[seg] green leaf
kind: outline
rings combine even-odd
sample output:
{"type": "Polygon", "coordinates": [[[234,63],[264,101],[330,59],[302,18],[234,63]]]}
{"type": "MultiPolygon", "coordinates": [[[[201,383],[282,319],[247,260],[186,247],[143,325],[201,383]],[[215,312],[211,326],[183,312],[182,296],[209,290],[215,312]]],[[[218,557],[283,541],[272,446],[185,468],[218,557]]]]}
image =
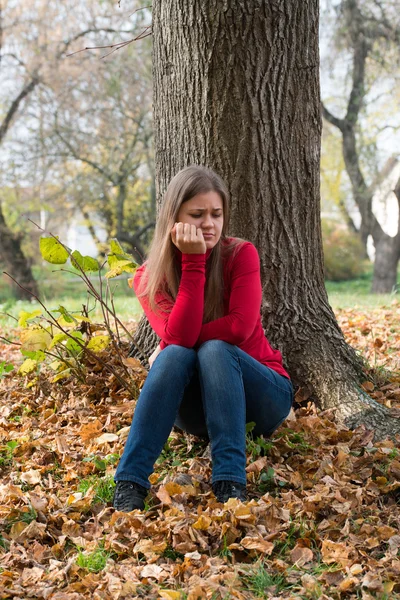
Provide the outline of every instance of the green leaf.
{"type": "Polygon", "coordinates": [[[57,312],[59,312],[64,319],[66,323],[72,323],[76,321],[73,316],[69,313],[65,307],[61,305],[59,305],[58,311],[54,311],[57,312]]]}
{"type": "Polygon", "coordinates": [[[7,361],[0,361],[0,378],[4,376],[6,374],[10,372],[14,369],[14,366],[10,363],[5,362],[7,361]]]}
{"type": "Polygon", "coordinates": [[[51,349],[56,345],[62,342],[68,338],[67,334],[63,333],[59,333],[55,335],[54,336],[50,344],[49,349],[51,349]]]}
{"type": "Polygon", "coordinates": [[[119,260],[115,262],[111,269],[107,272],[106,272],[105,276],[107,279],[115,277],[119,275],[125,271],[131,273],[135,271],[138,265],[130,260],[119,260]]]}
{"type": "Polygon", "coordinates": [[[67,250],[61,245],[57,238],[50,237],[40,237],[40,251],[42,255],[43,259],[52,264],[65,264],[68,259],[69,255],[67,250]]]}
{"type": "Polygon", "coordinates": [[[111,278],[115,277],[125,271],[129,273],[134,272],[138,266],[131,255],[125,252],[119,243],[115,238],[110,241],[110,247],[111,251],[107,258],[108,265],[110,269],[105,275],[106,278],[111,278]]]}
{"type": "Polygon", "coordinates": [[[27,322],[42,314],[42,311],[39,309],[32,312],[23,311],[25,310],[20,311],[19,316],[18,325],[21,327],[25,327],[27,326],[27,322]]]}
{"type": "Polygon", "coordinates": [[[71,354],[76,355],[80,353],[82,351],[83,347],[83,336],[81,332],[77,331],[71,333],[71,337],[69,337],[65,346],[65,347],[71,354]],[[74,340],[78,340],[82,343],[80,343],[74,340]]]}
{"type": "Polygon", "coordinates": [[[110,337],[106,335],[100,335],[91,338],[87,345],[88,349],[93,351],[94,352],[100,352],[105,349],[108,345],[110,341],[110,337]]]}
{"type": "Polygon", "coordinates": [[[255,422],[248,422],[246,425],[246,434],[250,433],[254,428],[256,424],[255,422]]]}
{"type": "Polygon", "coordinates": [[[46,357],[45,353],[41,350],[35,351],[21,350],[22,355],[28,358],[30,358],[36,362],[39,363],[44,361],[46,357]]]}
{"type": "Polygon", "coordinates": [[[112,254],[116,254],[125,255],[125,253],[123,249],[120,244],[116,238],[112,238],[110,241],[110,249],[112,254]]]}
{"type": "Polygon", "coordinates": [[[100,267],[98,262],[95,258],[88,256],[82,256],[78,250],[76,250],[72,253],[72,257],[71,259],[72,265],[76,268],[80,267],[84,272],[97,272],[100,267]]]}
{"type": "Polygon", "coordinates": [[[29,358],[28,357],[20,367],[18,371],[18,374],[23,375],[29,374],[35,370],[37,366],[37,362],[29,358]]]}

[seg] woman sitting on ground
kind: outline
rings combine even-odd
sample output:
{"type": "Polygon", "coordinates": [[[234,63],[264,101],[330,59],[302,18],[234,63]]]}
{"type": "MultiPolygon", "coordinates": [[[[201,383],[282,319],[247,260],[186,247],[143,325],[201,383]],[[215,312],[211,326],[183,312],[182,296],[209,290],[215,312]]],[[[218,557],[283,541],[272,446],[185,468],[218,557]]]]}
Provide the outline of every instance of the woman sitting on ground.
{"type": "Polygon", "coordinates": [[[232,497],[246,501],[246,422],[255,422],[254,434],[268,436],[286,419],[292,405],[293,391],[289,377],[283,366],[280,352],[272,348],[266,338],[261,324],[260,309],[262,296],[259,258],[256,248],[249,242],[227,236],[229,213],[227,188],[219,176],[208,168],[190,165],[178,173],[169,184],[160,212],[148,260],[137,270],[134,280],[134,288],[152,327],[162,341],[151,358],[151,368],[139,396],[126,446],[115,475],[116,484],[114,507],[121,512],[142,509],[150,486],[148,479],[174,424],[188,433],[210,438],[212,460],[212,489],[218,501],[224,502],[232,497]]]}

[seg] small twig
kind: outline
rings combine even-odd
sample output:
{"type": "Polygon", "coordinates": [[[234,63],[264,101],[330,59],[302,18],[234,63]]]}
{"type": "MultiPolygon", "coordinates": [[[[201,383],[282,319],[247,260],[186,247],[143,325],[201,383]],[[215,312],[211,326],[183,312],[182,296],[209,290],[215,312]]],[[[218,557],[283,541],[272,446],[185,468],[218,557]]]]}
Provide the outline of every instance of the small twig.
{"type": "Polygon", "coordinates": [[[104,58],[113,52],[125,46],[130,44],[135,41],[143,39],[152,33],[147,33],[149,29],[151,29],[153,25],[148,25],[150,26],[145,27],[143,31],[139,35],[135,37],[125,41],[107,45],[90,47],[86,47],[68,54],[66,54],[66,57],[70,57],[74,55],[85,51],[110,48],[114,50],[100,58],[104,58]]]}
{"type": "Polygon", "coordinates": [[[22,344],[18,342],[14,342],[2,336],[0,336],[0,339],[4,340],[6,343],[12,345],[10,344],[21,346],[22,344]]]}
{"type": "Polygon", "coordinates": [[[13,319],[18,322],[18,319],[12,315],[8,313],[2,312],[0,312],[0,314],[6,315],[7,316],[13,319]]]}

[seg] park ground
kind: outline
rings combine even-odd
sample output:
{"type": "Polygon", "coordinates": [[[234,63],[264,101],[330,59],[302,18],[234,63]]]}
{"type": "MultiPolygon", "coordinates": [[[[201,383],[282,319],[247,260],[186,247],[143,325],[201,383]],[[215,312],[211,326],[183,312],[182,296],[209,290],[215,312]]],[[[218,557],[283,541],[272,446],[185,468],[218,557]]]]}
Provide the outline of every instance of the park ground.
{"type": "MultiPolygon", "coordinates": [[[[88,364],[85,383],[67,379],[53,384],[46,368],[37,377],[16,375],[21,359],[17,346],[0,342],[0,356],[15,368],[0,379],[0,597],[59,600],[139,598],[188,600],[237,598],[400,599],[400,452],[397,444],[389,440],[374,442],[372,432],[339,428],[330,416],[299,396],[294,411],[271,439],[254,439],[249,431],[247,442],[247,467],[250,502],[242,504],[233,499],[224,505],[217,503],[210,489],[210,464],[204,441],[173,432],[157,462],[145,511],[118,513],[111,506],[115,465],[123,449],[135,403],[112,375],[103,372],[98,364],[88,364]]],[[[400,416],[400,300],[398,295],[377,298],[367,295],[368,280],[348,284],[328,284],[329,297],[348,342],[365,358],[365,391],[400,416]]],[[[130,297],[120,296],[116,304],[129,328],[134,328],[140,311],[130,297]]],[[[15,342],[19,337],[11,318],[2,316],[1,332],[15,342]]],[[[142,386],[146,372],[134,361],[129,365],[136,387],[142,386]]],[[[8,303],[2,310],[15,315],[25,306],[8,303]]],[[[105,350],[104,357],[111,362],[116,359],[105,350]]]]}

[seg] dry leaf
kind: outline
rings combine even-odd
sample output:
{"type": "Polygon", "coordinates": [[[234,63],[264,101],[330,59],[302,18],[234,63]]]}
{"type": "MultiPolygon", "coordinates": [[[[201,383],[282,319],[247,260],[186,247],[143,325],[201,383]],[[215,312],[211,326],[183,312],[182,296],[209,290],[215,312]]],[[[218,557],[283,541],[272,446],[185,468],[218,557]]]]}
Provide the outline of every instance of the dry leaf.
{"type": "Polygon", "coordinates": [[[100,436],[101,437],[96,438],[95,442],[99,445],[113,442],[118,441],[119,438],[117,434],[111,433],[105,433],[100,436]]]}
{"type": "Polygon", "coordinates": [[[296,545],[293,549],[290,554],[290,558],[293,564],[295,564],[298,566],[302,566],[307,563],[312,561],[314,559],[314,555],[311,549],[309,548],[296,545]]]}
{"type": "Polygon", "coordinates": [[[30,485],[35,485],[41,482],[41,476],[40,471],[35,470],[31,470],[21,474],[20,479],[24,482],[30,485]]]}

